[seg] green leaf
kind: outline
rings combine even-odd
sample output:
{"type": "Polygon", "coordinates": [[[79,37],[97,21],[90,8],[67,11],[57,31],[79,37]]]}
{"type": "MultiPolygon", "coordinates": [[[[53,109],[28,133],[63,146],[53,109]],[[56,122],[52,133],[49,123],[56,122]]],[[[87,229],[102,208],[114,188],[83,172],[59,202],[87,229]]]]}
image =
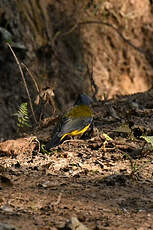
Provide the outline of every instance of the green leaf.
{"type": "Polygon", "coordinates": [[[107,141],[112,141],[112,138],[110,137],[105,133],[103,133],[103,135],[107,141]]]}
{"type": "Polygon", "coordinates": [[[12,115],[17,116],[18,120],[17,125],[19,128],[30,127],[31,127],[31,126],[28,113],[28,103],[22,103],[19,108],[17,113],[15,113],[12,115]]]}
{"type": "Polygon", "coordinates": [[[112,131],[124,133],[129,133],[127,134],[131,133],[131,129],[130,129],[128,124],[124,123],[121,125],[121,126],[114,130],[112,131]]]}
{"type": "Polygon", "coordinates": [[[153,148],[153,136],[141,136],[141,138],[142,138],[148,143],[150,143],[153,148]]]}

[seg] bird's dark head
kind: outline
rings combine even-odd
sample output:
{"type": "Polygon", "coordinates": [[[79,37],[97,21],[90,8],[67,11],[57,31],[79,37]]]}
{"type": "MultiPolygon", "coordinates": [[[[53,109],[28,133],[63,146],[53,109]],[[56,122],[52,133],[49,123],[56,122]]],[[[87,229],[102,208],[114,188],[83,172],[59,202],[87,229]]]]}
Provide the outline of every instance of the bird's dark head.
{"type": "Polygon", "coordinates": [[[90,97],[85,94],[80,94],[77,99],[75,105],[91,105],[92,101],[92,99],[90,97]]]}

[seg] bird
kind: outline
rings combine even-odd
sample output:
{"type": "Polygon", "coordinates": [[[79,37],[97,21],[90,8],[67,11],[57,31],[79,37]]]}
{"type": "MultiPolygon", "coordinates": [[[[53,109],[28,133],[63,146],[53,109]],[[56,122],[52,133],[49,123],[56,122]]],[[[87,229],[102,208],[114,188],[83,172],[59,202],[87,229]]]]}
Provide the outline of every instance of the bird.
{"type": "Polygon", "coordinates": [[[92,123],[93,119],[92,111],[91,107],[92,99],[84,93],[83,93],[79,95],[76,101],[70,110],[63,114],[63,115],[53,130],[53,134],[51,139],[46,145],[46,150],[48,151],[52,148],[61,144],[65,141],[68,136],[76,136],[81,135],[86,132],[89,127],[92,123]]]}

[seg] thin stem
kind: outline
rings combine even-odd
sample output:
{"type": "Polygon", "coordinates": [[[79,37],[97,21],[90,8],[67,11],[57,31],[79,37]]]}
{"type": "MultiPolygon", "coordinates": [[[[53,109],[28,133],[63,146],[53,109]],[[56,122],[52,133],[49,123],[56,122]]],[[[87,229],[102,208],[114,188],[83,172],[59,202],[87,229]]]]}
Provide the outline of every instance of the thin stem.
{"type": "Polygon", "coordinates": [[[37,125],[37,122],[35,114],[33,109],[32,102],[29,91],[27,86],[23,72],[20,64],[12,48],[9,43],[6,43],[9,47],[15,59],[20,71],[24,85],[27,93],[30,105],[30,106],[34,120],[37,125]]]}
{"type": "Polygon", "coordinates": [[[39,94],[40,91],[37,83],[36,80],[35,80],[33,75],[26,65],[23,63],[20,64],[23,65],[26,69],[33,81],[35,85],[37,91],[39,94]]]}

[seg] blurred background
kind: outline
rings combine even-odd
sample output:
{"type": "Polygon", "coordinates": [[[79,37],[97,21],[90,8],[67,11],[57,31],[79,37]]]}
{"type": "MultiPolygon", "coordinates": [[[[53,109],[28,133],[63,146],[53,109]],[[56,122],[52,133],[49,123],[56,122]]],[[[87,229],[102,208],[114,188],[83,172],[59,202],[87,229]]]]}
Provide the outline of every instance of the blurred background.
{"type": "Polygon", "coordinates": [[[112,99],[119,95],[133,94],[147,91],[152,87],[153,83],[153,6],[152,1],[146,0],[117,0],[64,0],[60,1],[48,0],[1,0],[0,3],[0,108],[0,136],[1,140],[12,137],[17,135],[16,120],[13,115],[21,104],[29,101],[25,87],[17,64],[12,54],[10,48],[6,45],[7,41],[11,46],[20,62],[26,64],[33,77],[31,77],[24,66],[22,66],[32,101],[37,121],[43,119],[56,113],[60,113],[73,103],[79,93],[85,92],[95,100],[100,101],[106,99],[112,99]],[[36,82],[38,88],[34,87],[36,82]]]}

